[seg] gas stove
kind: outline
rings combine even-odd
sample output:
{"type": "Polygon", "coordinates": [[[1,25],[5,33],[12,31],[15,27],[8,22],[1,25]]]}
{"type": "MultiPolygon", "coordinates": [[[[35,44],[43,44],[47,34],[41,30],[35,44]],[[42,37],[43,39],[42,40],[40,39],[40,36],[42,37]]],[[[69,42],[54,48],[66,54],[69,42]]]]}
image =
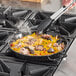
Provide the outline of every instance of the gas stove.
{"type": "Polygon", "coordinates": [[[24,31],[28,33],[30,33],[30,30],[36,30],[38,24],[42,21],[47,18],[51,15],[52,15],[52,13],[44,12],[40,12],[31,10],[23,9],[15,9],[10,7],[6,8],[5,7],[1,7],[0,10],[0,76],[53,76],[53,75],[61,62],[66,56],[67,58],[67,54],[66,54],[69,48],[74,40],[76,36],[76,29],[74,28],[73,27],[70,31],[71,25],[69,29],[67,28],[69,27],[67,27],[65,22],[63,22],[63,17],[64,19],[66,18],[76,16],[74,15],[65,15],[67,14],[63,15],[59,20],[58,19],[52,28],[51,27],[47,30],[48,34],[50,31],[53,32],[59,33],[67,38],[68,45],[65,51],[62,53],[43,62],[44,61],[35,61],[23,60],[18,58],[11,52],[10,52],[9,48],[8,43],[13,36],[13,34],[15,34],[18,29],[22,32],[24,32],[24,31]],[[31,28],[29,29],[27,30],[27,28],[31,28]],[[26,29],[24,29],[25,27],[26,29]]]}

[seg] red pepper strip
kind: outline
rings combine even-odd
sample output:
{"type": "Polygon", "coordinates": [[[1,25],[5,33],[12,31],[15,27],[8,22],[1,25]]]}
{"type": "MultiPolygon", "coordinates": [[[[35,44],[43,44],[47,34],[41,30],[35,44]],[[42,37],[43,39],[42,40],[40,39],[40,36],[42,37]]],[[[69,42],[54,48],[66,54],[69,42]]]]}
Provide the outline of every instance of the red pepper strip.
{"type": "Polygon", "coordinates": [[[34,55],[37,56],[37,54],[34,55]]]}
{"type": "Polygon", "coordinates": [[[44,53],[46,53],[45,49],[43,52],[44,53]]]}
{"type": "Polygon", "coordinates": [[[40,55],[42,55],[41,52],[40,55]]]}
{"type": "Polygon", "coordinates": [[[10,44],[11,48],[13,45],[14,44],[10,44]]]}

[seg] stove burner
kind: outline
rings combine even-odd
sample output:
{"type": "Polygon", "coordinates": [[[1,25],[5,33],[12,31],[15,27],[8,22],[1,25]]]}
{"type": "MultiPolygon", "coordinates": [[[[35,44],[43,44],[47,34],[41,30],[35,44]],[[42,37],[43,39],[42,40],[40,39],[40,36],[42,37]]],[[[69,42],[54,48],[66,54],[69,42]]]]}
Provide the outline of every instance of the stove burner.
{"type": "Polygon", "coordinates": [[[3,76],[9,76],[9,69],[1,59],[0,61],[0,75],[3,76]]]}

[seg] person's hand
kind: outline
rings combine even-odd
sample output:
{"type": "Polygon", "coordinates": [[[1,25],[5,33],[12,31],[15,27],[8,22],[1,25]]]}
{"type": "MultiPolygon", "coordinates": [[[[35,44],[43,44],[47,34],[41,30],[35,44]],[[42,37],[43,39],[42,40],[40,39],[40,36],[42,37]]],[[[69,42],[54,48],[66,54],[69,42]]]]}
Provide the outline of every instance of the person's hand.
{"type": "MultiPolygon", "coordinates": [[[[73,0],[62,0],[62,5],[64,6],[68,6],[73,0]]],[[[70,8],[70,9],[74,7],[75,5],[76,7],[76,1],[70,8]]]]}
{"type": "Polygon", "coordinates": [[[69,8],[71,9],[76,6],[76,2],[69,8]]]}
{"type": "Polygon", "coordinates": [[[62,0],[62,5],[67,6],[74,0],[62,0]]]}

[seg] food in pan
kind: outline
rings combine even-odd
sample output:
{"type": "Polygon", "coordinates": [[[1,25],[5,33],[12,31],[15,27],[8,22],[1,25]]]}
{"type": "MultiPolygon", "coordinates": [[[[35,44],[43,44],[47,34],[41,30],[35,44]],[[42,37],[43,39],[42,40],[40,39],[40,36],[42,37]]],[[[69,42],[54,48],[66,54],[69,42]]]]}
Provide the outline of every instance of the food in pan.
{"type": "Polygon", "coordinates": [[[10,44],[11,49],[19,53],[24,55],[37,56],[42,56],[49,55],[57,53],[61,51],[65,48],[65,45],[61,38],[58,38],[58,36],[53,37],[52,35],[44,34],[38,34],[34,33],[30,35],[28,35],[19,39],[15,41],[10,44]]]}

